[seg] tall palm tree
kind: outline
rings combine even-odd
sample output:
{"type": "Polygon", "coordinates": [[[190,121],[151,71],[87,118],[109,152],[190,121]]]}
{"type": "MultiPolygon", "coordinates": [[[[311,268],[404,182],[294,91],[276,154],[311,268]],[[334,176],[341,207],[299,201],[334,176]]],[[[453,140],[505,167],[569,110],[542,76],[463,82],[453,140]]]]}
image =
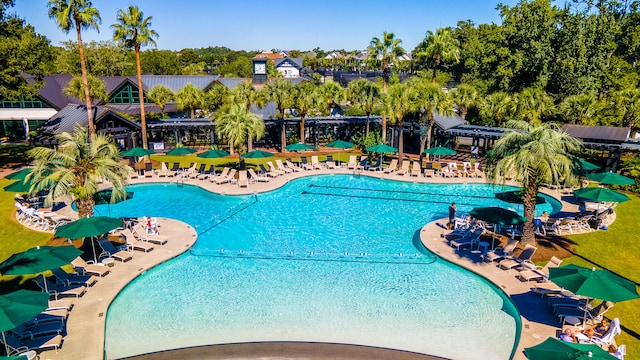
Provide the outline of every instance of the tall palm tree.
{"type": "Polygon", "coordinates": [[[509,121],[508,126],[512,127],[515,131],[510,131],[497,141],[492,150],[492,155],[490,161],[490,167],[494,183],[505,183],[509,178],[518,182],[522,185],[522,198],[524,205],[524,215],[527,219],[523,227],[523,239],[525,243],[535,244],[535,236],[533,223],[538,190],[545,184],[558,184],[562,181],[567,184],[575,183],[576,179],[574,166],[575,158],[572,154],[577,153],[581,147],[581,141],[569,135],[560,129],[558,125],[550,122],[537,126],[524,121],[509,121]]]}
{"type": "Polygon", "coordinates": [[[318,90],[320,98],[324,105],[324,110],[326,110],[328,115],[331,115],[331,110],[338,105],[340,101],[344,98],[344,88],[334,82],[327,82],[320,86],[318,90]]]}
{"type": "Polygon", "coordinates": [[[398,129],[398,160],[400,165],[402,165],[404,152],[403,153],[404,143],[404,120],[406,115],[416,107],[416,94],[413,88],[403,83],[398,83],[390,86],[388,92],[384,98],[385,113],[389,114],[391,124],[395,124],[398,129]]]}
{"type": "MultiPolygon", "coordinates": [[[[87,82],[89,86],[89,95],[92,100],[99,100],[103,102],[107,102],[109,98],[104,81],[91,75],[87,75],[87,82]]],[[[68,85],[64,90],[65,94],[69,96],[73,96],[79,99],[85,96],[84,89],[84,82],[81,76],[74,76],[71,80],[68,85]]]]}
{"type": "MultiPolygon", "coordinates": [[[[228,95],[227,103],[232,104],[234,103],[244,105],[249,113],[252,105],[264,106],[264,100],[260,93],[253,85],[250,81],[244,81],[235,86],[232,91],[228,95]]],[[[248,146],[247,151],[253,151],[253,134],[249,132],[247,142],[248,146]]],[[[221,87],[225,89],[227,87],[221,87]]]]}
{"type": "Polygon", "coordinates": [[[190,112],[190,118],[195,118],[195,109],[200,108],[204,106],[205,96],[203,91],[191,83],[188,83],[183,87],[175,94],[179,110],[183,111],[188,108],[190,112]]]}
{"type": "MultiPolygon", "coordinates": [[[[383,71],[383,93],[387,93],[387,82],[390,66],[396,62],[399,56],[403,55],[405,52],[401,46],[402,40],[396,38],[394,33],[383,32],[382,40],[377,37],[373,37],[368,48],[369,56],[369,60],[374,63],[380,63],[383,71]]],[[[384,143],[386,140],[386,116],[383,115],[382,122],[382,137],[384,143]]]]}
{"type": "Polygon", "coordinates": [[[149,99],[159,106],[161,111],[162,115],[164,115],[164,111],[166,104],[174,100],[175,95],[168,86],[160,84],[161,85],[157,85],[150,89],[147,95],[149,99]]]}
{"type": "Polygon", "coordinates": [[[293,85],[287,79],[279,78],[267,83],[263,89],[265,98],[271,101],[273,101],[277,110],[281,125],[281,151],[284,152],[286,145],[286,134],[285,111],[291,107],[292,101],[293,85]]]}
{"type": "Polygon", "coordinates": [[[450,95],[442,91],[441,87],[423,78],[415,77],[410,80],[409,84],[416,89],[417,95],[416,103],[422,114],[420,124],[420,153],[421,155],[425,148],[430,148],[433,129],[435,122],[435,112],[448,116],[453,114],[454,110],[454,104],[450,95]]]}
{"type": "Polygon", "coordinates": [[[515,107],[515,102],[511,96],[505,92],[495,92],[485,97],[479,104],[480,115],[485,119],[489,119],[491,125],[502,126],[504,121],[515,113],[516,105],[515,107]]]}
{"type": "Polygon", "coordinates": [[[640,90],[633,88],[631,89],[625,89],[614,92],[611,97],[612,99],[611,104],[614,108],[615,112],[619,114],[623,123],[615,125],[626,127],[636,128],[638,119],[640,119],[640,90]]]}
{"type": "Polygon", "coordinates": [[[537,88],[524,88],[516,97],[516,111],[517,115],[535,125],[540,125],[542,117],[549,115],[553,112],[555,107],[553,99],[544,90],[537,88]]]}
{"type": "Polygon", "coordinates": [[[59,145],[55,148],[37,147],[29,151],[29,155],[33,157],[34,171],[29,175],[33,182],[32,193],[46,191],[45,206],[50,206],[55,199],[71,196],[76,202],[79,217],[93,216],[94,195],[98,190],[98,182],[104,180],[111,182],[113,191],[112,200],[124,199],[126,180],[131,168],[125,164],[121,164],[121,156],[112,138],[99,134],[91,140],[85,127],[77,126],[72,133],[63,132],[55,136],[59,145]]]}
{"type": "Polygon", "coordinates": [[[348,83],[347,89],[347,96],[354,107],[365,112],[367,116],[367,120],[365,130],[365,136],[369,135],[370,127],[370,117],[376,107],[381,104],[381,90],[378,84],[364,79],[359,79],[348,83]]]}
{"type": "Polygon", "coordinates": [[[49,0],[48,5],[48,16],[53,19],[61,29],[67,33],[73,28],[76,30],[81,68],[81,73],[83,82],[85,103],[87,108],[88,120],[88,130],[91,138],[94,138],[96,134],[94,119],[87,75],[87,71],[84,50],[81,33],[82,29],[89,29],[93,28],[99,31],[99,26],[101,19],[98,10],[92,6],[91,0],[49,0]]]}
{"type": "Polygon", "coordinates": [[[453,36],[449,28],[438,28],[435,34],[431,31],[427,31],[423,42],[421,51],[418,52],[418,57],[425,57],[430,61],[432,70],[432,77],[431,81],[435,84],[437,70],[443,62],[447,62],[452,61],[459,62],[460,55],[459,46],[459,42],[453,36]]]}
{"type": "Polygon", "coordinates": [[[584,125],[595,125],[594,117],[603,109],[602,102],[600,102],[595,94],[578,94],[576,95],[571,95],[567,97],[559,104],[558,109],[559,113],[566,117],[569,122],[584,125]]]}
{"type": "Polygon", "coordinates": [[[475,107],[477,104],[479,95],[477,89],[473,85],[467,84],[459,84],[456,88],[452,90],[451,94],[454,102],[458,107],[459,115],[465,120],[469,109],[475,107]]]}
{"type": "Polygon", "coordinates": [[[154,39],[158,37],[157,31],[150,29],[152,16],[145,17],[138,7],[130,5],[126,11],[120,9],[117,13],[117,23],[111,26],[114,30],[113,36],[115,41],[118,41],[126,47],[133,48],[135,53],[137,74],[141,120],[143,148],[148,149],[147,131],[144,104],[144,94],[141,74],[142,74],[140,58],[140,47],[148,45],[157,45],[154,39]]]}
{"type": "Polygon", "coordinates": [[[259,139],[264,135],[265,129],[264,122],[256,115],[247,110],[243,104],[232,104],[222,108],[216,115],[216,132],[218,136],[227,140],[230,146],[230,154],[234,153],[235,148],[247,142],[250,136],[259,139]]]}
{"type": "Polygon", "coordinates": [[[305,141],[305,118],[313,109],[317,108],[318,100],[319,100],[318,89],[313,83],[307,82],[303,82],[294,86],[292,107],[296,110],[297,114],[300,118],[300,126],[299,131],[300,137],[300,141],[304,143],[305,141]]]}

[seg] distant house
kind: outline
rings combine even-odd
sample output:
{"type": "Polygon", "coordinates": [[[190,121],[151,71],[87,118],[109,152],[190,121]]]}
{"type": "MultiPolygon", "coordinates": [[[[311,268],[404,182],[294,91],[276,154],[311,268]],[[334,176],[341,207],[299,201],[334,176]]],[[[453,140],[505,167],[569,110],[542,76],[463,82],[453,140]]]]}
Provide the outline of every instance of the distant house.
{"type": "Polygon", "coordinates": [[[340,52],[336,51],[334,51],[326,55],[324,59],[328,60],[341,59],[345,56],[340,52]]]}
{"type": "Polygon", "coordinates": [[[283,58],[279,59],[274,60],[275,69],[281,73],[285,78],[297,78],[301,76],[301,72],[303,68],[303,62],[302,58],[283,58]]]}
{"type": "Polygon", "coordinates": [[[280,53],[276,53],[269,51],[264,51],[254,56],[254,58],[264,58],[269,60],[274,61],[277,59],[280,59],[285,58],[285,53],[281,52],[280,53]]]}

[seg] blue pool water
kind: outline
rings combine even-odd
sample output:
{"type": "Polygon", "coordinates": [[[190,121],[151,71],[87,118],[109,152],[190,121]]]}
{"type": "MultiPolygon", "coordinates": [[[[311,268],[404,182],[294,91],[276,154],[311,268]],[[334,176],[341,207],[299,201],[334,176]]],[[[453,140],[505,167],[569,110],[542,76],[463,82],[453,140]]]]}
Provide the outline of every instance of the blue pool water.
{"type": "MultiPolygon", "coordinates": [[[[108,359],[167,349],[207,344],[285,340],[360,344],[406,350],[459,359],[509,359],[519,328],[518,312],[504,295],[481,278],[435,257],[419,244],[418,234],[424,224],[447,215],[448,205],[455,200],[461,213],[477,206],[513,206],[494,199],[492,193],[507,190],[482,184],[441,185],[404,183],[365,177],[334,175],[298,179],[275,191],[254,196],[222,196],[191,186],[178,187],[174,184],[137,185],[129,187],[135,198],[118,204],[97,206],[99,215],[136,217],[144,215],[173,218],[189,223],[197,230],[199,238],[192,250],[143,274],[123,290],[110,306],[107,318],[105,347],[108,359]]],[[[555,212],[560,204],[554,201],[538,206],[538,211],[555,212]]]]}

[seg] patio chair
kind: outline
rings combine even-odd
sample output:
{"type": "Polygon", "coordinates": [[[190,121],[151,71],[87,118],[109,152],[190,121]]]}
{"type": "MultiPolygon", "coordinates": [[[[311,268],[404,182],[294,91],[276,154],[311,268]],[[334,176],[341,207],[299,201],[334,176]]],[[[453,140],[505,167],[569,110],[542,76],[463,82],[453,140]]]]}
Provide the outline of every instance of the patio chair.
{"type": "Polygon", "coordinates": [[[219,185],[221,184],[228,183],[235,183],[236,181],[235,177],[237,170],[235,169],[231,169],[226,176],[222,177],[223,176],[218,176],[211,181],[219,185]]]}
{"type": "Polygon", "coordinates": [[[378,171],[382,170],[382,166],[383,156],[379,156],[375,164],[369,165],[365,165],[364,168],[365,170],[374,171],[378,171]]]}
{"type": "Polygon", "coordinates": [[[566,317],[574,317],[583,320],[580,322],[584,324],[589,323],[593,324],[601,321],[605,313],[613,307],[615,304],[609,301],[604,301],[591,309],[582,307],[575,308],[565,307],[556,307],[555,311],[561,322],[565,322],[564,321],[566,317]]]}
{"type": "Polygon", "coordinates": [[[466,177],[477,177],[477,175],[472,167],[470,162],[463,162],[463,172],[466,177]]]}
{"type": "Polygon", "coordinates": [[[483,178],[484,177],[484,173],[481,168],[481,164],[480,162],[476,162],[474,165],[474,170],[475,176],[479,178],[483,178]]]}
{"type": "Polygon", "coordinates": [[[145,163],[145,168],[143,171],[144,177],[147,178],[152,178],[154,174],[153,165],[152,163],[145,163]]]}
{"type": "Polygon", "coordinates": [[[285,167],[281,159],[275,159],[276,163],[277,169],[285,173],[292,173],[294,170],[290,168],[285,167]]]}
{"type": "Polygon", "coordinates": [[[549,268],[554,268],[559,266],[563,261],[554,256],[542,267],[539,267],[528,269],[521,270],[517,276],[523,281],[527,281],[528,282],[532,280],[539,281],[544,280],[548,280],[549,272],[549,268]]]}
{"type": "Polygon", "coordinates": [[[499,247],[485,253],[480,256],[486,262],[492,262],[504,259],[505,257],[509,257],[513,255],[513,252],[517,246],[520,241],[515,239],[510,238],[503,247],[499,247]]]}
{"type": "Polygon", "coordinates": [[[142,251],[146,253],[150,251],[154,250],[154,246],[150,243],[142,241],[139,241],[129,229],[125,229],[121,231],[119,235],[124,237],[127,246],[129,250],[137,250],[142,251]]]}
{"type": "Polygon", "coordinates": [[[64,322],[48,322],[50,323],[45,323],[31,326],[27,327],[26,325],[22,324],[10,330],[10,333],[21,341],[32,339],[37,337],[50,336],[54,336],[60,334],[64,331],[64,322]]]}
{"type": "Polygon", "coordinates": [[[178,162],[174,162],[171,169],[168,172],[166,176],[169,177],[175,177],[178,173],[180,169],[180,163],[178,162]]]}
{"type": "Polygon", "coordinates": [[[239,187],[248,187],[249,183],[246,170],[242,170],[238,171],[238,178],[237,183],[239,187]]]}
{"type": "Polygon", "coordinates": [[[347,169],[352,170],[350,169],[355,170],[357,165],[357,156],[353,155],[349,155],[349,160],[347,164],[347,169]]]}
{"type": "Polygon", "coordinates": [[[113,258],[122,262],[126,262],[133,259],[133,257],[130,253],[125,250],[119,250],[105,237],[97,239],[98,244],[103,251],[98,257],[100,259],[104,258],[109,257],[113,258]]]}
{"type": "Polygon", "coordinates": [[[456,162],[449,162],[448,165],[449,172],[452,178],[453,177],[461,177],[461,174],[458,168],[458,166],[456,162]]]}
{"type": "Polygon", "coordinates": [[[206,164],[200,164],[197,170],[192,172],[187,175],[189,179],[194,179],[201,175],[205,174],[206,164]]]}
{"type": "Polygon", "coordinates": [[[90,274],[98,276],[103,277],[110,273],[110,270],[108,266],[87,263],[86,261],[79,256],[70,263],[74,266],[74,270],[81,275],[90,274]]]}
{"type": "Polygon", "coordinates": [[[266,163],[268,166],[270,171],[279,175],[284,175],[286,171],[277,169],[271,161],[269,161],[266,163]]]}
{"type": "Polygon", "coordinates": [[[527,244],[520,254],[516,257],[505,258],[499,262],[499,267],[505,270],[517,268],[522,266],[526,263],[531,263],[531,259],[537,249],[537,247],[527,244]]]}
{"type": "Polygon", "coordinates": [[[77,275],[69,274],[60,268],[56,268],[51,270],[55,278],[58,285],[68,286],[77,285],[83,285],[89,287],[94,285],[98,280],[97,276],[91,275],[77,275]]]}
{"type": "Polygon", "coordinates": [[[327,169],[337,169],[338,167],[335,162],[332,155],[327,155],[327,158],[324,164],[327,169]]]}
{"type": "Polygon", "coordinates": [[[72,296],[78,298],[84,295],[86,291],[86,287],[82,285],[75,285],[65,286],[57,285],[49,281],[42,276],[38,276],[32,279],[43,291],[46,291],[56,299],[61,296],[72,296]]]}
{"type": "Polygon", "coordinates": [[[215,174],[215,166],[214,164],[210,164],[209,168],[203,172],[197,175],[196,179],[200,180],[204,180],[215,174]]]}
{"type": "Polygon", "coordinates": [[[196,172],[197,164],[197,163],[193,162],[195,163],[190,163],[190,166],[186,169],[183,170],[180,175],[181,175],[182,178],[185,178],[189,177],[192,173],[196,172]]]}
{"type": "Polygon", "coordinates": [[[23,323],[26,327],[30,327],[44,324],[49,323],[57,323],[64,324],[67,319],[69,314],[69,310],[65,309],[56,309],[52,310],[46,310],[42,312],[34,317],[28,320],[23,323]]]}
{"type": "Polygon", "coordinates": [[[261,173],[265,175],[265,176],[272,177],[274,178],[279,176],[279,173],[274,172],[267,170],[263,164],[259,164],[260,170],[261,168],[261,173]]]}
{"type": "Polygon", "coordinates": [[[226,167],[224,167],[220,174],[219,174],[216,176],[211,175],[209,178],[210,182],[214,182],[219,178],[223,178],[227,176],[230,170],[230,168],[226,167]]]}
{"type": "MultiPolygon", "coordinates": [[[[605,333],[602,337],[594,336],[591,340],[595,343],[601,345],[609,345],[614,343],[614,337],[621,333],[620,319],[614,318],[609,325],[609,327],[605,333]]],[[[624,345],[619,345],[618,349],[623,346],[624,345]]]]}
{"type": "Polygon", "coordinates": [[[419,161],[413,161],[411,169],[410,176],[414,176],[419,177],[420,173],[421,173],[421,169],[419,161]]]}
{"type": "Polygon", "coordinates": [[[309,163],[308,162],[307,157],[301,157],[301,167],[305,170],[312,170],[314,169],[312,165],[309,163]]]}
{"type": "Polygon", "coordinates": [[[322,169],[322,167],[320,163],[317,155],[313,155],[311,158],[311,165],[313,169],[314,170],[318,170],[322,169]]]}
{"type": "Polygon", "coordinates": [[[269,181],[268,177],[259,175],[252,169],[250,168],[249,167],[248,172],[250,176],[250,180],[253,182],[267,182],[269,181]]]}
{"type": "Polygon", "coordinates": [[[141,223],[137,223],[133,228],[133,234],[141,241],[150,243],[158,245],[165,245],[168,241],[168,237],[161,235],[155,233],[151,234],[147,231],[141,223]]]}
{"type": "Polygon", "coordinates": [[[389,174],[395,171],[396,171],[397,166],[398,164],[398,160],[396,159],[392,159],[392,160],[388,166],[384,168],[383,172],[386,174],[389,174]]]}
{"type": "Polygon", "coordinates": [[[469,235],[460,237],[456,239],[449,241],[449,245],[456,248],[457,251],[459,251],[461,247],[469,245],[471,249],[475,245],[479,244],[481,235],[484,231],[480,228],[475,228],[469,235]]]}
{"type": "Polygon", "coordinates": [[[161,168],[158,172],[157,176],[160,177],[167,177],[167,175],[169,171],[166,163],[164,162],[161,163],[161,168]]]}
{"type": "Polygon", "coordinates": [[[294,164],[290,159],[287,159],[286,162],[286,167],[294,171],[294,172],[298,172],[302,171],[302,169],[294,164]]]}
{"type": "Polygon", "coordinates": [[[74,304],[72,299],[66,298],[62,299],[54,300],[49,299],[48,304],[46,311],[57,310],[64,310],[69,311],[73,308],[74,304]]]}
{"type": "Polygon", "coordinates": [[[8,356],[14,356],[29,351],[34,351],[39,352],[41,351],[55,349],[57,352],[61,345],[63,337],[60,334],[56,335],[44,336],[22,341],[10,334],[5,333],[4,338],[0,337],[0,339],[9,350],[8,356]]]}
{"type": "Polygon", "coordinates": [[[409,168],[410,162],[406,160],[404,162],[403,160],[401,167],[396,173],[398,175],[402,176],[406,175],[409,171],[409,168]]]}

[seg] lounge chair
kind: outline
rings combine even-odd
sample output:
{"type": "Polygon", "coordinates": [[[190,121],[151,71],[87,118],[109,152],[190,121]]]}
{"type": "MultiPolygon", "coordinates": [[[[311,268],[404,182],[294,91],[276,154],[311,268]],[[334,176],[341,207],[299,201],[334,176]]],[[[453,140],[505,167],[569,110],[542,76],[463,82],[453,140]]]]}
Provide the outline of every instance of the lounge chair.
{"type": "Polygon", "coordinates": [[[194,179],[201,175],[205,174],[206,164],[200,164],[197,170],[192,172],[187,175],[189,179],[194,179]]]}
{"type": "Polygon", "coordinates": [[[167,175],[169,171],[166,163],[164,162],[161,163],[161,168],[158,172],[157,176],[160,177],[167,177],[167,175]]]}
{"type": "Polygon", "coordinates": [[[46,311],[63,309],[64,310],[69,311],[73,308],[74,304],[72,299],[66,298],[63,299],[53,300],[50,299],[48,302],[48,306],[46,310],[46,311]]]}
{"type": "Polygon", "coordinates": [[[563,261],[552,255],[552,258],[542,267],[537,267],[534,269],[524,269],[519,272],[518,277],[523,281],[529,281],[533,280],[537,281],[548,280],[549,272],[549,268],[558,267],[563,261]]]}
{"type": "Polygon", "coordinates": [[[485,253],[481,255],[482,259],[486,262],[492,262],[504,259],[505,257],[509,257],[513,255],[513,252],[517,246],[520,241],[515,239],[510,238],[504,246],[505,247],[499,247],[485,253]]]}
{"type": "Polygon", "coordinates": [[[134,235],[141,241],[150,243],[158,245],[164,245],[168,242],[168,238],[166,236],[155,234],[150,234],[144,227],[141,223],[137,223],[139,224],[134,225],[133,230],[134,235]]]}
{"type": "Polygon", "coordinates": [[[318,170],[322,169],[322,167],[320,163],[317,155],[313,155],[311,158],[311,165],[313,169],[314,170],[318,170]]]}
{"type": "Polygon", "coordinates": [[[215,174],[215,166],[214,164],[210,164],[208,169],[197,175],[196,179],[200,180],[204,180],[215,174]]]}
{"type": "Polygon", "coordinates": [[[124,237],[126,245],[131,250],[137,250],[145,252],[145,253],[154,250],[154,246],[148,242],[141,241],[135,238],[134,234],[129,229],[125,229],[120,232],[120,235],[124,237]]]}
{"type": "Polygon", "coordinates": [[[152,178],[154,174],[153,165],[152,163],[145,163],[145,168],[143,171],[144,177],[147,178],[152,178]]]}
{"type": "Polygon", "coordinates": [[[324,164],[327,169],[337,169],[338,167],[335,162],[332,155],[327,155],[327,158],[324,164]]]}
{"type": "Polygon", "coordinates": [[[250,180],[254,182],[267,182],[269,181],[268,177],[259,175],[252,169],[250,168],[249,167],[248,172],[250,176],[250,180]]]}
{"type": "Polygon", "coordinates": [[[357,162],[356,158],[358,158],[354,155],[350,155],[349,158],[349,160],[347,164],[347,169],[351,169],[355,170],[357,165],[357,162]]]}
{"type": "Polygon", "coordinates": [[[226,176],[219,176],[215,178],[212,179],[212,183],[213,182],[219,185],[221,184],[228,183],[234,183],[236,182],[235,177],[237,170],[235,169],[231,169],[226,176]]]}
{"type": "Polygon", "coordinates": [[[180,163],[178,162],[174,162],[172,167],[168,172],[166,176],[169,177],[173,177],[177,175],[179,171],[180,167],[180,163]]]}
{"type": "Polygon", "coordinates": [[[43,291],[46,291],[57,299],[61,296],[72,296],[78,298],[82,296],[86,291],[86,287],[82,285],[75,285],[63,286],[57,285],[49,281],[42,276],[38,276],[32,279],[43,291]]]}
{"type": "Polygon", "coordinates": [[[477,175],[472,167],[470,162],[463,162],[463,172],[466,177],[477,177],[477,175]]]}
{"type": "Polygon", "coordinates": [[[36,316],[28,320],[23,323],[26,327],[30,327],[47,323],[60,323],[64,324],[69,314],[69,310],[63,309],[56,309],[52,310],[46,310],[42,312],[36,316]]]}
{"type": "Polygon", "coordinates": [[[375,164],[372,165],[368,165],[364,166],[365,171],[366,170],[373,171],[378,171],[382,170],[382,166],[383,156],[379,156],[375,164]]]}
{"type": "Polygon", "coordinates": [[[271,161],[266,162],[266,163],[268,166],[270,171],[274,173],[276,173],[280,176],[285,174],[285,172],[286,171],[277,169],[271,161]]]}
{"type": "Polygon", "coordinates": [[[398,161],[397,159],[392,159],[392,160],[389,165],[390,166],[385,167],[383,171],[385,174],[389,174],[395,171],[397,167],[398,161]]]}
{"type": "Polygon", "coordinates": [[[90,264],[80,257],[78,257],[70,263],[74,266],[74,270],[81,275],[89,274],[96,275],[100,277],[103,277],[110,273],[110,270],[108,266],[101,265],[95,264],[90,264]]]}
{"type": "Polygon", "coordinates": [[[183,170],[181,174],[180,173],[181,177],[186,178],[191,174],[195,172],[196,172],[197,166],[197,165],[195,162],[190,164],[189,168],[183,170]]]}
{"type": "Polygon", "coordinates": [[[260,164],[258,165],[261,170],[261,174],[262,174],[265,176],[275,178],[279,176],[280,175],[279,173],[267,170],[263,164],[260,164]]]}
{"type": "Polygon", "coordinates": [[[288,168],[294,171],[295,172],[299,172],[303,170],[301,168],[297,166],[288,159],[287,158],[286,163],[287,168],[288,168]]]}
{"type": "Polygon", "coordinates": [[[21,341],[32,339],[37,337],[48,336],[54,336],[60,334],[64,331],[64,322],[49,322],[28,327],[23,324],[10,330],[10,333],[21,341]]]}
{"type": "Polygon", "coordinates": [[[242,170],[238,171],[238,178],[237,183],[239,187],[248,187],[249,183],[246,170],[242,170]]]}
{"type": "Polygon", "coordinates": [[[421,170],[420,162],[418,161],[413,161],[411,169],[410,176],[414,176],[419,177],[421,170]]]}
{"type": "Polygon", "coordinates": [[[474,172],[476,176],[477,177],[482,178],[484,177],[484,173],[481,169],[481,164],[480,162],[476,162],[474,165],[474,172]]]}
{"type": "Polygon", "coordinates": [[[356,166],[356,170],[361,170],[365,169],[368,165],[368,156],[361,156],[361,158],[357,165],[356,166]]]}
{"type": "Polygon", "coordinates": [[[83,285],[89,287],[94,285],[98,280],[97,276],[91,275],[77,275],[69,274],[60,268],[56,268],[51,270],[53,274],[56,279],[56,283],[63,286],[79,285],[83,285]]]}
{"type": "Polygon", "coordinates": [[[460,237],[454,240],[449,241],[449,245],[456,248],[459,251],[462,246],[470,245],[471,249],[474,245],[479,243],[481,235],[485,231],[481,228],[477,228],[467,236],[460,237]]]}
{"type": "Polygon", "coordinates": [[[405,160],[404,162],[403,160],[401,167],[396,173],[398,175],[402,176],[406,175],[409,171],[409,168],[410,162],[405,160]]]}
{"type": "Polygon", "coordinates": [[[597,306],[591,309],[582,307],[575,308],[573,307],[556,307],[555,311],[561,322],[564,322],[565,317],[574,317],[580,319],[582,319],[581,323],[596,323],[601,321],[605,313],[613,307],[614,303],[608,301],[604,301],[597,306]]]}
{"type": "Polygon", "coordinates": [[[230,170],[230,168],[226,167],[224,167],[220,174],[219,174],[215,176],[211,175],[209,178],[210,182],[214,182],[219,178],[225,178],[228,174],[230,170]]]}
{"type": "Polygon", "coordinates": [[[134,258],[129,252],[124,250],[120,250],[116,249],[112,243],[106,238],[98,238],[97,241],[99,245],[103,251],[99,256],[99,258],[110,257],[118,260],[122,262],[126,262],[134,258]]]}
{"type": "Polygon", "coordinates": [[[449,172],[452,178],[453,177],[460,177],[460,172],[458,168],[458,166],[456,162],[449,162],[448,165],[449,172]]]}
{"type": "Polygon", "coordinates": [[[431,162],[427,162],[425,163],[424,176],[427,177],[434,177],[436,173],[435,168],[434,170],[433,163],[431,162]]]}
{"type": "Polygon", "coordinates": [[[309,163],[308,162],[307,157],[301,157],[301,165],[302,169],[307,170],[313,170],[313,166],[309,163]]]}
{"type": "Polygon", "coordinates": [[[517,268],[522,266],[526,263],[531,263],[531,259],[533,255],[537,249],[537,247],[527,244],[518,257],[514,257],[506,258],[500,261],[499,267],[505,270],[517,268]]]}
{"type": "Polygon", "coordinates": [[[283,161],[279,159],[275,159],[276,163],[277,169],[285,173],[292,173],[294,170],[290,168],[284,166],[283,161]]]}
{"type": "MultiPolygon", "coordinates": [[[[609,325],[609,327],[605,333],[601,337],[595,336],[590,339],[597,344],[604,345],[609,345],[613,343],[615,336],[621,333],[620,319],[614,318],[609,325]]],[[[619,348],[624,345],[620,345],[619,348]]]]}
{"type": "Polygon", "coordinates": [[[5,333],[4,337],[0,337],[0,341],[2,341],[9,350],[8,356],[12,356],[29,351],[37,351],[35,352],[54,349],[57,351],[61,345],[63,337],[60,335],[44,336],[22,341],[10,334],[5,333]]]}

